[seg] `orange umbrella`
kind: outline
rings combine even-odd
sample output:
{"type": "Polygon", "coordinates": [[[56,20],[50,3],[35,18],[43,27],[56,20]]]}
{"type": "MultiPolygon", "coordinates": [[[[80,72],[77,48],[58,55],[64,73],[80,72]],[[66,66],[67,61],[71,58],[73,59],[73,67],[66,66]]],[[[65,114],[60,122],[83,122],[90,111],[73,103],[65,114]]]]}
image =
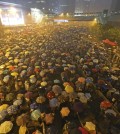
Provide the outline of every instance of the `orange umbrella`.
{"type": "Polygon", "coordinates": [[[70,111],[68,107],[63,107],[60,112],[63,118],[64,117],[65,117],[69,115],[70,111]]]}
{"type": "Polygon", "coordinates": [[[85,82],[85,78],[83,77],[79,77],[78,80],[80,83],[84,83],[85,82]]]}
{"type": "Polygon", "coordinates": [[[53,114],[49,113],[51,114],[46,114],[45,117],[45,123],[48,124],[52,124],[54,119],[54,118],[53,114]]]}

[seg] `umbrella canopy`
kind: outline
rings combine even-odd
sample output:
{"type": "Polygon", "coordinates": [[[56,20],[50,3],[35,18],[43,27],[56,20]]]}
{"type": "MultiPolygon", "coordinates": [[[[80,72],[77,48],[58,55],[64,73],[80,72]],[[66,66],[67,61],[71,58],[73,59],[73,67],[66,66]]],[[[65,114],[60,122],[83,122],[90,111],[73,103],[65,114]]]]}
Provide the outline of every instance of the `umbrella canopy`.
{"type": "Polygon", "coordinates": [[[52,124],[54,119],[54,118],[53,114],[49,113],[51,114],[46,114],[44,119],[46,124],[49,125],[47,124],[52,124]]]}
{"type": "Polygon", "coordinates": [[[112,105],[113,104],[108,101],[103,101],[102,103],[101,101],[100,107],[104,109],[109,108],[112,106],[112,105]]]}
{"type": "Polygon", "coordinates": [[[41,113],[38,109],[36,110],[34,110],[31,114],[31,119],[37,121],[38,121],[39,117],[40,119],[41,113]]]}
{"type": "Polygon", "coordinates": [[[16,72],[12,72],[11,75],[12,76],[16,77],[16,76],[20,75],[16,72]]]}
{"type": "Polygon", "coordinates": [[[68,85],[65,87],[65,91],[68,93],[70,93],[74,92],[73,86],[72,88],[70,85],[68,85]]]}
{"type": "Polygon", "coordinates": [[[75,102],[73,105],[73,110],[76,112],[80,112],[78,113],[83,112],[84,108],[82,103],[80,102],[75,102]]]}
{"type": "Polygon", "coordinates": [[[62,92],[62,88],[60,86],[56,85],[55,84],[52,88],[52,90],[55,94],[56,95],[60,94],[62,92]]]}
{"type": "Polygon", "coordinates": [[[43,96],[39,96],[38,98],[37,96],[36,102],[41,104],[45,102],[46,100],[47,99],[43,96]]]}
{"type": "Polygon", "coordinates": [[[28,98],[29,99],[33,97],[33,93],[32,92],[29,92],[25,93],[25,98],[28,98]]]}
{"type": "Polygon", "coordinates": [[[5,134],[11,131],[13,126],[13,123],[10,121],[7,121],[3,122],[0,126],[0,132],[1,134],[5,134]]]}
{"type": "Polygon", "coordinates": [[[47,86],[47,82],[45,81],[43,82],[41,82],[41,86],[43,87],[47,86]]]}
{"type": "Polygon", "coordinates": [[[18,106],[20,106],[22,104],[22,100],[20,99],[15,101],[14,100],[13,105],[18,106]]]}
{"type": "Polygon", "coordinates": [[[6,109],[10,106],[8,104],[4,104],[0,106],[0,112],[4,110],[8,110],[6,109]]]}
{"type": "Polygon", "coordinates": [[[7,110],[4,110],[0,112],[0,121],[4,120],[4,119],[8,113],[7,114],[7,110]]]}
{"type": "Polygon", "coordinates": [[[64,117],[65,117],[69,115],[70,111],[71,110],[67,107],[63,107],[60,112],[63,118],[64,117]]]}
{"type": "Polygon", "coordinates": [[[80,83],[84,83],[85,82],[85,78],[83,77],[79,77],[78,80],[80,83]]]}
{"type": "Polygon", "coordinates": [[[96,130],[96,128],[95,124],[94,124],[91,122],[86,122],[85,127],[88,131],[92,131],[96,130]]]}
{"type": "Polygon", "coordinates": [[[23,126],[26,125],[26,124],[29,120],[29,116],[25,114],[21,114],[23,115],[18,116],[16,120],[16,124],[19,126],[23,126]]]}
{"type": "Polygon", "coordinates": [[[58,106],[58,100],[56,98],[52,98],[54,99],[49,100],[50,107],[53,108],[58,106]]]}
{"type": "Polygon", "coordinates": [[[18,109],[17,106],[12,105],[8,107],[7,110],[8,114],[12,115],[10,114],[16,114],[18,109]]]}
{"type": "Polygon", "coordinates": [[[15,97],[13,93],[9,93],[10,94],[7,94],[5,99],[7,100],[5,101],[12,101],[14,98],[15,97]]]}
{"type": "Polygon", "coordinates": [[[52,91],[51,91],[47,93],[47,98],[49,99],[53,99],[55,97],[55,93],[52,91]]]}

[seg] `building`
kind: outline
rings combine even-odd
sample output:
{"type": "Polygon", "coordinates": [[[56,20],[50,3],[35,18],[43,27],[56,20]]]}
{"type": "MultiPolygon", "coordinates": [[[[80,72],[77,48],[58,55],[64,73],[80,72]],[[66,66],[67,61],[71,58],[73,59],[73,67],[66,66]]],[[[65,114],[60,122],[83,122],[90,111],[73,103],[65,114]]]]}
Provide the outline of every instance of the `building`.
{"type": "Polygon", "coordinates": [[[102,12],[104,10],[109,10],[111,5],[111,0],[109,0],[109,2],[106,0],[75,0],[75,13],[91,13],[102,12]]]}
{"type": "Polygon", "coordinates": [[[115,12],[113,13],[117,12],[120,12],[120,0],[112,0],[111,9],[110,8],[111,12],[115,12]]]}
{"type": "Polygon", "coordinates": [[[24,25],[24,19],[22,7],[21,5],[12,3],[4,2],[0,2],[0,18],[2,25],[4,25],[8,26],[9,24],[9,26],[20,25],[24,25]]]}
{"type": "Polygon", "coordinates": [[[62,13],[74,13],[75,7],[75,0],[59,0],[59,12],[62,13]]]}

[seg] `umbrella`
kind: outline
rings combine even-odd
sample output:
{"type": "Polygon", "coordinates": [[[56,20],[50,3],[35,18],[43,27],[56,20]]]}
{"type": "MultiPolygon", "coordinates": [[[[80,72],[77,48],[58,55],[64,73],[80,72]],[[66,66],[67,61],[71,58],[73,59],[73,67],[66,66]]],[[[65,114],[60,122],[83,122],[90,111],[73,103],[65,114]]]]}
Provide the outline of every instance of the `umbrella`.
{"type": "Polygon", "coordinates": [[[65,117],[69,115],[70,111],[68,107],[63,107],[60,112],[63,118],[64,117],[65,117]]]}
{"type": "Polygon", "coordinates": [[[109,70],[109,67],[105,66],[104,68],[103,66],[103,70],[109,70]]]}
{"type": "Polygon", "coordinates": [[[79,113],[83,112],[84,108],[83,104],[80,102],[75,102],[73,105],[73,110],[78,113],[79,113]]]}
{"type": "Polygon", "coordinates": [[[49,100],[50,107],[53,108],[58,106],[58,100],[56,98],[52,98],[54,99],[49,100]]]}
{"type": "Polygon", "coordinates": [[[88,131],[95,131],[96,130],[96,126],[91,122],[86,122],[85,127],[88,131]]]}
{"type": "Polygon", "coordinates": [[[15,101],[14,100],[13,105],[18,106],[20,106],[21,105],[23,101],[20,99],[15,101]]]}
{"type": "Polygon", "coordinates": [[[25,94],[25,98],[31,99],[33,97],[33,93],[32,92],[28,92],[26,93],[25,94]]]}
{"type": "Polygon", "coordinates": [[[65,87],[68,85],[70,85],[70,83],[66,82],[64,82],[63,85],[65,87]]]}
{"type": "Polygon", "coordinates": [[[55,93],[52,91],[51,91],[47,93],[47,98],[49,99],[53,99],[55,97],[55,93]]]}
{"type": "Polygon", "coordinates": [[[86,80],[87,83],[92,83],[93,82],[93,78],[91,77],[87,77],[86,80]]]}
{"type": "Polygon", "coordinates": [[[5,99],[7,100],[5,101],[12,101],[14,98],[15,97],[13,93],[9,93],[10,94],[7,94],[5,99]]]}
{"type": "Polygon", "coordinates": [[[45,114],[45,118],[44,119],[46,124],[49,125],[47,124],[52,124],[54,119],[54,118],[53,114],[49,113],[51,114],[45,114]]]}
{"type": "Polygon", "coordinates": [[[94,64],[95,63],[98,63],[100,61],[97,59],[93,59],[94,64]]]}
{"type": "Polygon", "coordinates": [[[5,134],[11,131],[13,126],[13,123],[10,121],[7,121],[3,122],[0,126],[0,132],[1,134],[5,134]]]}
{"type": "Polygon", "coordinates": [[[31,119],[35,121],[38,121],[39,117],[40,119],[41,113],[38,109],[36,110],[34,110],[31,114],[31,119]]]}
{"type": "Polygon", "coordinates": [[[23,126],[28,122],[29,116],[27,114],[23,114],[19,116],[18,116],[16,120],[16,124],[19,126],[23,126]]]}
{"type": "Polygon", "coordinates": [[[77,97],[77,93],[73,92],[71,93],[69,93],[69,97],[71,101],[76,99],[77,97]]]}
{"type": "Polygon", "coordinates": [[[5,67],[4,63],[3,65],[0,66],[0,69],[6,68],[5,67]]]}
{"type": "Polygon", "coordinates": [[[54,95],[58,95],[62,92],[62,88],[60,86],[56,85],[55,85],[52,87],[52,91],[56,94],[54,95]]]}
{"type": "Polygon", "coordinates": [[[30,78],[30,83],[34,84],[37,80],[35,76],[31,77],[30,78]]]}
{"type": "Polygon", "coordinates": [[[16,77],[16,76],[20,75],[16,72],[12,72],[11,75],[12,76],[16,77]]]}
{"type": "Polygon", "coordinates": [[[41,86],[43,87],[47,86],[47,82],[45,81],[43,82],[41,82],[41,86]]]}
{"type": "Polygon", "coordinates": [[[6,109],[10,106],[7,104],[2,104],[0,107],[0,112],[4,110],[8,110],[6,109]]]}
{"type": "Polygon", "coordinates": [[[32,103],[30,106],[31,109],[33,110],[38,108],[37,104],[36,103],[32,103]]]}
{"type": "Polygon", "coordinates": [[[26,126],[20,126],[19,130],[19,134],[26,134],[27,129],[26,126]]]}
{"type": "Polygon", "coordinates": [[[65,91],[68,93],[70,93],[74,92],[73,86],[72,88],[70,85],[68,85],[65,87],[65,91]]]}
{"type": "Polygon", "coordinates": [[[115,71],[119,71],[120,69],[120,68],[116,67],[114,67],[110,70],[115,71]]]}
{"type": "Polygon", "coordinates": [[[110,108],[112,105],[113,104],[108,101],[103,101],[100,103],[100,107],[104,109],[110,108]]]}
{"type": "Polygon", "coordinates": [[[78,80],[80,83],[85,83],[85,78],[83,77],[79,77],[78,80]]]}
{"type": "Polygon", "coordinates": [[[4,110],[0,112],[0,121],[4,120],[4,119],[7,115],[8,114],[6,110],[4,110]]]}
{"type": "Polygon", "coordinates": [[[56,84],[59,84],[60,82],[60,80],[56,80],[58,79],[54,80],[55,85],[56,84]]]}
{"type": "Polygon", "coordinates": [[[8,82],[10,78],[10,76],[8,75],[4,77],[3,80],[5,83],[9,83],[8,82]]]}
{"type": "Polygon", "coordinates": [[[110,114],[115,116],[116,118],[117,114],[113,109],[107,109],[105,112],[105,114],[110,114]]]}
{"type": "Polygon", "coordinates": [[[105,82],[104,80],[98,80],[98,84],[102,85],[106,83],[105,82]]]}
{"type": "Polygon", "coordinates": [[[8,107],[7,110],[8,114],[12,115],[10,114],[16,114],[18,109],[17,106],[12,105],[8,107]]]}
{"type": "Polygon", "coordinates": [[[45,102],[46,100],[46,98],[42,96],[38,96],[40,97],[37,97],[36,102],[41,104],[45,102]]]}

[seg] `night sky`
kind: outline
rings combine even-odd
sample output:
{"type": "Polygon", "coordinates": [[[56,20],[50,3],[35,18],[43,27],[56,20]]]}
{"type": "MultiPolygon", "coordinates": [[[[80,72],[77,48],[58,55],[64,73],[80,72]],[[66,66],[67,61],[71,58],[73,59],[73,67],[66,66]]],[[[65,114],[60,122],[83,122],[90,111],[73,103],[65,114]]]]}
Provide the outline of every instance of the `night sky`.
{"type": "MultiPolygon", "coordinates": [[[[40,9],[45,7],[47,8],[51,8],[51,10],[61,10],[63,9],[60,7],[64,7],[64,10],[68,10],[68,12],[73,12],[75,8],[75,0],[0,0],[1,1],[5,2],[9,2],[23,5],[24,6],[33,7],[33,8],[37,7],[35,8],[40,8],[40,9]],[[40,1],[46,1],[47,4],[43,3],[45,2],[40,3],[40,1]],[[69,8],[65,5],[69,4],[69,8]],[[61,6],[60,6],[58,5],[63,5],[61,6]],[[58,8],[59,6],[59,9],[58,8]]],[[[96,12],[99,12],[104,10],[105,9],[110,9],[112,0],[94,0],[96,1],[95,4],[94,8],[96,12]]],[[[89,0],[83,0],[86,1],[91,1],[89,0]]]]}

